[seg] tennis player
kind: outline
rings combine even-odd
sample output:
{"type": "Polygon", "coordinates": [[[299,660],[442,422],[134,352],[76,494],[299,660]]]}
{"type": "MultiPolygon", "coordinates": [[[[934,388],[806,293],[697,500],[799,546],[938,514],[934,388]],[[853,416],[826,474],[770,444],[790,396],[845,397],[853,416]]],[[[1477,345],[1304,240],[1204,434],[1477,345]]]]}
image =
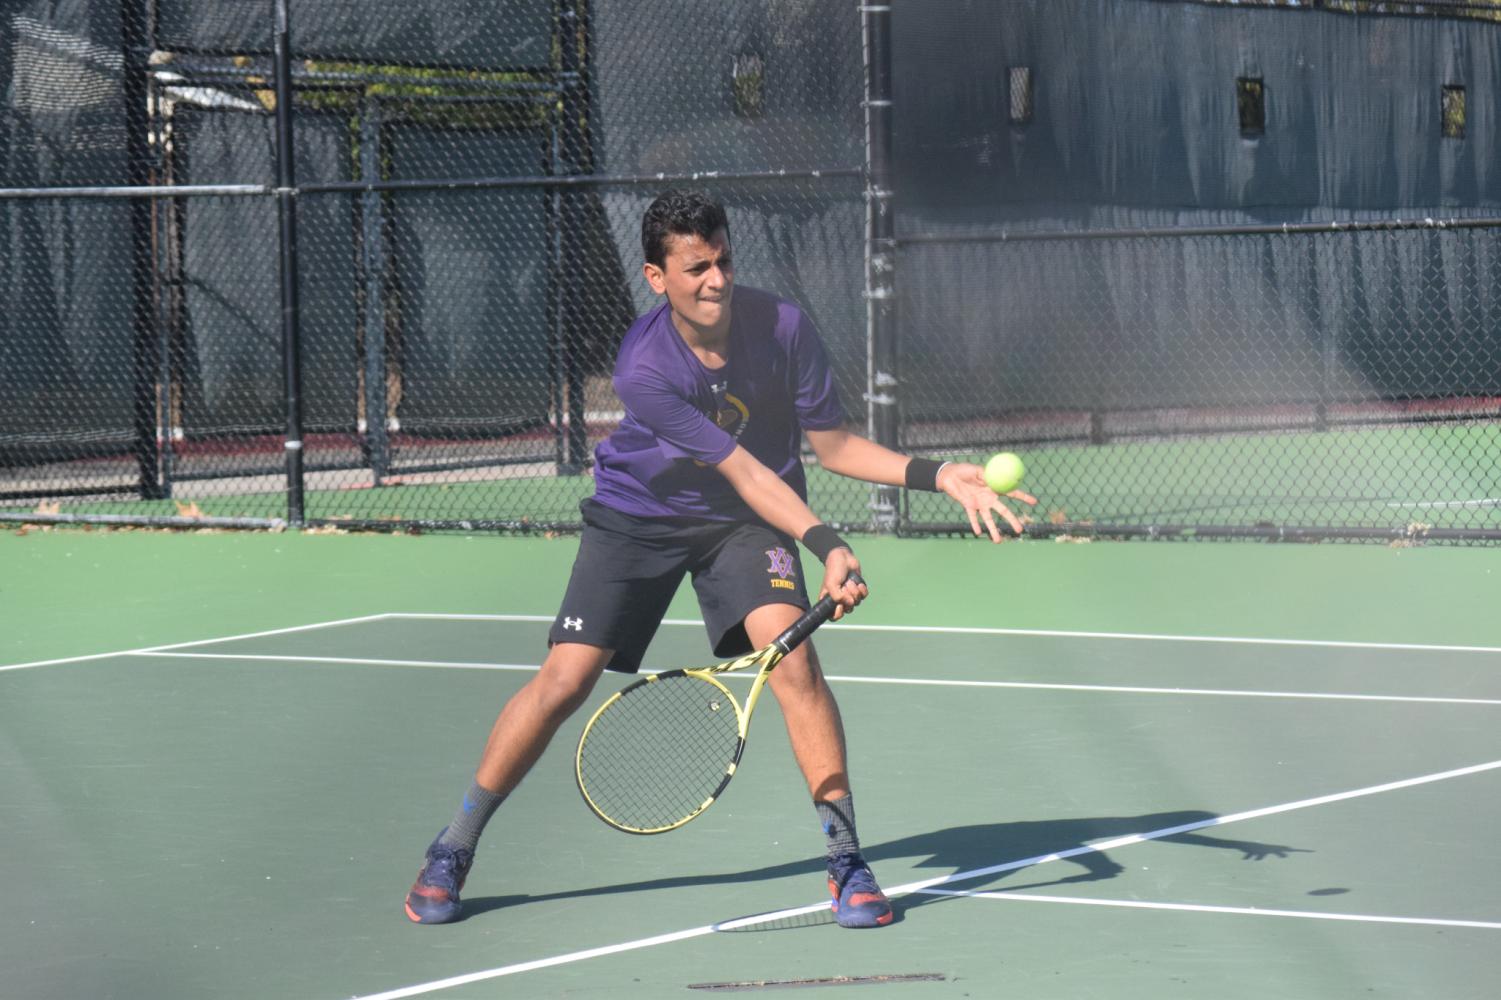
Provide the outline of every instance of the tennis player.
{"type": "MultiPolygon", "coordinates": [[[[450,923],[461,915],[460,894],[485,824],[540,756],[562,722],[583,704],[604,669],[635,673],[682,579],[691,576],[716,657],[733,658],[768,644],[810,606],[795,547],[798,540],[825,565],[820,590],[838,601],[837,618],[864,599],[867,587],[847,581],[859,563],[848,544],[808,508],[799,445],[804,434],[824,469],[869,482],[946,493],[964,508],[974,532],[1002,540],[995,513],[1019,534],[1021,521],[984,482],[980,466],[905,457],[848,430],[823,346],[811,320],[798,306],[759,289],[734,285],[729,226],[723,206],[701,193],[668,191],[649,205],[642,224],[645,279],[664,302],[635,321],[620,344],[613,382],[626,413],[617,430],[596,448],[595,493],[581,504],[584,527],[572,576],[549,636],[550,649],[540,670],[499,712],[470,789],[450,822],[432,843],[404,905],[416,923],[450,923]]],[[[769,679],[825,835],[829,889],[836,920],[847,928],[889,924],[893,911],[860,853],[840,713],[810,641],[789,654],[769,679]]],[[[1031,504],[1034,499],[1017,490],[1009,497],[1031,504]]]]}

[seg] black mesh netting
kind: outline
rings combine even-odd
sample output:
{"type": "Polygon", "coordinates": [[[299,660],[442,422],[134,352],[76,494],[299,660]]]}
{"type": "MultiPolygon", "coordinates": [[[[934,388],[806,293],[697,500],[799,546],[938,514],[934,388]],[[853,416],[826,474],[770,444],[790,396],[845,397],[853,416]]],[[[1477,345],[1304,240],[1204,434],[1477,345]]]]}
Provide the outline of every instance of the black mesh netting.
{"type": "MultiPolygon", "coordinates": [[[[15,0],[0,11],[0,290],[0,519],[216,517],[235,521],[518,528],[571,527],[590,488],[592,448],[621,417],[608,377],[620,334],[653,300],[640,272],[639,215],[665,186],[706,187],[728,205],[738,280],[797,299],[828,342],[850,423],[910,452],[967,459],[1012,449],[1027,459],[1037,532],[1501,538],[1501,168],[1492,154],[1501,120],[1501,4],[1138,0],[942,0],[886,6],[816,0],[463,0],[286,0],[286,76],[279,79],[277,0],[15,0]]],[[[938,497],[888,493],[821,473],[809,475],[814,508],[845,527],[953,530],[956,510],[938,497]]]]}

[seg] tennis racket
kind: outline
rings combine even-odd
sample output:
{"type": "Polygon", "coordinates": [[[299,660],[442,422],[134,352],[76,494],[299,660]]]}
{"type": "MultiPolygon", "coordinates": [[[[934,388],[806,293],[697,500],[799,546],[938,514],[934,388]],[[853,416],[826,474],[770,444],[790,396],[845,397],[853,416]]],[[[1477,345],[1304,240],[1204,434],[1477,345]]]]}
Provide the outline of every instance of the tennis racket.
{"type": "MultiPolygon", "coordinates": [[[[576,753],[576,778],[585,803],[604,822],[621,831],[637,834],[657,834],[680,828],[705,811],[720,796],[734,776],[745,747],[750,719],[769,676],[781,660],[835,614],[836,602],[826,595],[764,649],[716,666],[668,671],[648,676],[624,688],[604,702],[585,725],[576,753]],[[721,674],[758,668],[743,708],[719,678],[721,674]]],[[[858,573],[848,579],[861,584],[858,573]]]]}

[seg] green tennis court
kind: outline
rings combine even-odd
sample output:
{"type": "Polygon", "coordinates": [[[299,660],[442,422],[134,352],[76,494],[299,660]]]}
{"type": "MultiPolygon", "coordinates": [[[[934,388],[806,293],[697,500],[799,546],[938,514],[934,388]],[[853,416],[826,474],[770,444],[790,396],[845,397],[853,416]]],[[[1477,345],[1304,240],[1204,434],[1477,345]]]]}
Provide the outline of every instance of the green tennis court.
{"type": "MultiPolygon", "coordinates": [[[[833,997],[1225,998],[1492,997],[1501,924],[1494,832],[1501,817],[1501,626],[1494,615],[1495,559],[1486,549],[1325,546],[859,540],[872,599],[816,640],[846,715],[865,852],[899,910],[894,926],[860,934],[836,928],[824,907],[818,830],[772,700],[759,711],[741,773],[719,804],[680,832],[645,839],[612,832],[586,812],[570,776],[579,715],[491,824],[465,891],[467,919],[446,928],[410,925],[400,905],[426,845],[462,793],[496,709],[538,663],[575,548],[574,539],[51,531],[0,535],[0,872],[8,902],[0,919],[0,996],[32,998],[665,997],[806,990],[833,997]]],[[[712,660],[686,590],[653,647],[664,668],[712,660]]],[[[591,702],[624,681],[607,677],[591,702]]]]}

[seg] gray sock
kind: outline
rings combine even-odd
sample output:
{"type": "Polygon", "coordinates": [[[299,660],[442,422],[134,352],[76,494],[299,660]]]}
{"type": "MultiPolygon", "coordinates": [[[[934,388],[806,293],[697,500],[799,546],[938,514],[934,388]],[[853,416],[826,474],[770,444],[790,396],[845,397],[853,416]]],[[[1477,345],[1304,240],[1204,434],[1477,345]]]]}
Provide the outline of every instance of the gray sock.
{"type": "Polygon", "coordinates": [[[442,844],[449,847],[460,847],[474,852],[484,827],[506,796],[492,792],[475,783],[467,793],[453,819],[440,838],[442,844]]]}
{"type": "Polygon", "coordinates": [[[827,852],[829,857],[849,853],[859,853],[860,848],[855,826],[855,817],[852,798],[850,793],[831,801],[814,801],[827,841],[827,852]]]}

